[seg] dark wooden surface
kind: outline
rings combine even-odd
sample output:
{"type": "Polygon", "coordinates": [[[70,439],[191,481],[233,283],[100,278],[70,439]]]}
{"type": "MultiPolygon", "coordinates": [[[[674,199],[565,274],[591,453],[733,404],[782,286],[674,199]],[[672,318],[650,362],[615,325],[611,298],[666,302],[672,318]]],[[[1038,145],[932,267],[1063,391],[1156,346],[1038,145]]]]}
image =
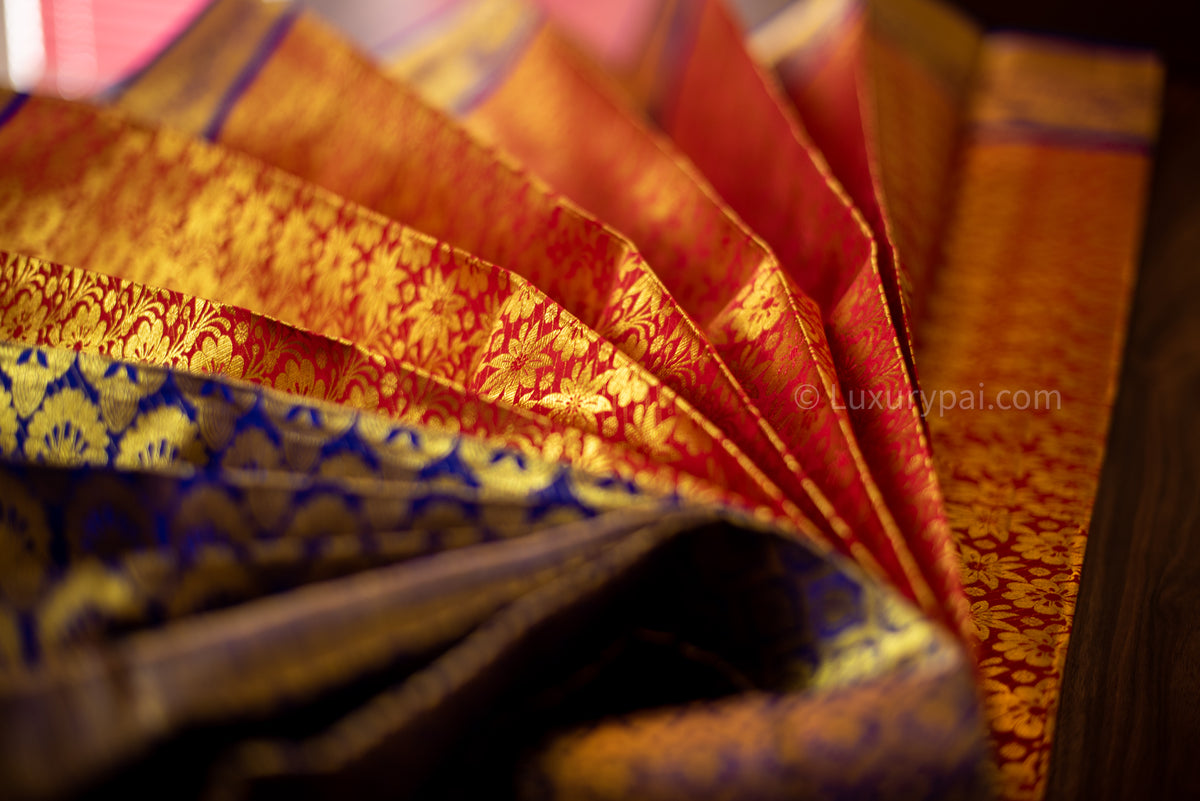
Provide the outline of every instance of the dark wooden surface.
{"type": "Polygon", "coordinates": [[[1070,641],[1049,777],[1048,799],[1200,798],[1200,306],[1200,89],[1200,82],[1176,73],[1169,80],[1139,278],[1117,402],[1084,565],[1074,630],[1070,641]]]}
{"type": "Polygon", "coordinates": [[[1200,67],[1200,0],[948,0],[964,10],[987,28],[1011,28],[1066,35],[1102,43],[1153,48],[1175,65],[1193,71],[1200,67]]]}

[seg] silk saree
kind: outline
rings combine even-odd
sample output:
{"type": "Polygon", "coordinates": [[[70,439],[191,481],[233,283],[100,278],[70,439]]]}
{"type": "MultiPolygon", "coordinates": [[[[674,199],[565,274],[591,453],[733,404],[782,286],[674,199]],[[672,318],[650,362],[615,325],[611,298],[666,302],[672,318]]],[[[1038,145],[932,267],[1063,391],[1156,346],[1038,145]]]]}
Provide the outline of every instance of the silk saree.
{"type": "Polygon", "coordinates": [[[0,97],[0,707],[0,784],[18,798],[64,798],[111,792],[204,797],[858,798],[1040,797],[1135,267],[1162,72],[1153,56],[1015,34],[988,34],[936,2],[669,0],[588,5],[487,0],[286,4],[215,0],[129,69],[69,101],[43,89],[0,97]]]}

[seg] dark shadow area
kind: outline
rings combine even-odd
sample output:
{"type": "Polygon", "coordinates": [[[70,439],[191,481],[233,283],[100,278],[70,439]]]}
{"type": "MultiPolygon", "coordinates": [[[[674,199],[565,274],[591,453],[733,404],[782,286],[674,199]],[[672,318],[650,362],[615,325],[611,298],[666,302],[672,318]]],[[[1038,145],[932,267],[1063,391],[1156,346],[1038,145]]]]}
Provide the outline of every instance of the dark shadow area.
{"type": "Polygon", "coordinates": [[[1196,39],[1200,34],[1200,4],[1191,0],[952,0],[953,4],[967,12],[987,28],[1031,30],[1083,38],[1104,43],[1152,48],[1163,54],[1172,70],[1200,76],[1200,48],[1196,39]]]}

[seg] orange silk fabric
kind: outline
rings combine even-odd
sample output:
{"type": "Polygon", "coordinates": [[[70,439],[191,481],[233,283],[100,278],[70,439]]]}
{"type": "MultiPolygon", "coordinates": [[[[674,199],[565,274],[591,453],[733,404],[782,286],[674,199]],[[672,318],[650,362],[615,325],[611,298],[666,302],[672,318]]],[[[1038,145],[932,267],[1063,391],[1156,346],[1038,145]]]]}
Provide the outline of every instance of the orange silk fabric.
{"type": "Polygon", "coordinates": [[[345,342],[436,377],[462,392],[529,409],[590,435],[640,451],[648,461],[669,464],[685,477],[680,492],[712,497],[727,489],[747,507],[812,528],[759,468],[690,405],[522,279],[248,159],[165,130],[151,131],[128,125],[118,117],[81,106],[33,98],[0,131],[0,155],[9,202],[0,212],[0,231],[10,249],[193,295],[216,297],[345,342]]]}
{"type": "MultiPolygon", "coordinates": [[[[626,209],[614,199],[603,206],[601,216],[631,233],[655,270],[651,273],[629,244],[557,198],[371,68],[318,25],[302,16],[289,28],[215,133],[222,143],[251,153],[523,275],[689,402],[739,446],[825,536],[876,575],[886,576],[937,615],[948,597],[953,609],[953,564],[936,576],[935,591],[896,523],[860,449],[853,414],[840,391],[836,364],[819,311],[756,239],[719,205],[700,179],[654,144],[652,138],[596,86],[600,78],[560,60],[569,56],[547,31],[535,38],[523,60],[534,59],[530,74],[555,83],[562,109],[575,124],[606,125],[604,137],[528,142],[537,167],[552,153],[578,156],[580,142],[599,141],[624,155],[604,169],[610,183],[593,187],[600,193],[631,187],[639,201],[626,209]],[[798,407],[797,397],[811,391],[813,407],[798,407]],[[555,60],[548,70],[535,69],[540,56],[555,60]],[[708,276],[694,275],[695,267],[707,267],[708,276]],[[362,114],[344,113],[347,101],[362,114]]],[[[117,102],[140,115],[200,128],[200,115],[160,102],[170,91],[170,55],[135,82],[117,102]]],[[[489,119],[496,124],[532,125],[522,136],[553,135],[551,128],[505,113],[503,87],[479,110],[498,109],[489,119]]],[[[204,50],[187,42],[214,36],[224,22],[212,18],[175,49],[180,55],[204,50]]],[[[867,262],[870,243],[843,203],[837,207],[867,262]]],[[[937,501],[927,491],[909,497],[937,501]]],[[[820,175],[820,190],[831,191],[820,175]]],[[[916,424],[914,408],[904,410],[916,424]]]]}
{"type": "Polygon", "coordinates": [[[1039,799],[1044,790],[1062,673],[1117,377],[1116,369],[1137,262],[1143,203],[1150,171],[1147,147],[1155,135],[1161,69],[1151,57],[997,36],[986,41],[962,162],[957,200],[948,224],[944,262],[932,290],[918,354],[926,393],[958,395],[952,409],[939,407],[928,419],[950,519],[963,556],[963,575],[979,646],[982,688],[996,743],[1004,798],[1039,799]],[[1066,99],[1106,96],[1110,104],[1102,110],[1089,102],[1066,99]]]}
{"type": "MultiPolygon", "coordinates": [[[[888,304],[890,288],[897,283],[891,259],[880,261],[870,231],[806,135],[797,117],[745,50],[743,35],[720,2],[665,4],[669,10],[660,15],[660,27],[688,30],[693,38],[683,57],[649,49],[628,72],[640,77],[657,65],[664,94],[657,98],[659,123],[735,211],[777,253],[783,273],[819,305],[852,428],[864,463],[889,512],[906,539],[905,548],[952,618],[962,623],[965,617],[958,558],[951,542],[918,403],[913,402],[917,389],[907,362],[910,347],[904,315],[894,316],[888,304]]],[[[611,207],[601,216],[621,215],[621,208],[611,207]]],[[[693,231],[687,227],[675,235],[679,240],[693,231]]],[[[666,40],[666,35],[650,37],[654,43],[666,40]]]]}

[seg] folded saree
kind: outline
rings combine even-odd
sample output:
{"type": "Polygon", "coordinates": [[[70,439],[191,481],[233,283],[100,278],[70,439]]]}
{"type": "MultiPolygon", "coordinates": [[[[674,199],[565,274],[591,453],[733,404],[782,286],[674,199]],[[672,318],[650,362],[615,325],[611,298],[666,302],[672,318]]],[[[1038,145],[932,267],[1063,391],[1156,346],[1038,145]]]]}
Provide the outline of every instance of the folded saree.
{"type": "Polygon", "coordinates": [[[4,572],[4,782],[25,797],[61,797],[105,788],[159,794],[164,765],[204,797],[388,795],[598,798],[1040,796],[1136,250],[1159,75],[1152,58],[1014,36],[988,36],[932,3],[615,3],[588,11],[564,2],[312,3],[367,51],[364,55],[308,13],[277,4],[222,0],[208,5],[155,60],[87,104],[14,94],[0,117],[0,331],[6,341],[0,395],[9,566],[4,572]]]}
{"type": "Polygon", "coordinates": [[[0,346],[2,384],[6,539],[2,776],[15,796],[46,797],[93,789],[141,794],[204,793],[206,797],[508,794],[516,785],[570,797],[584,793],[704,796],[715,791],[711,769],[769,795],[857,795],[917,771],[936,777],[928,790],[970,795],[979,790],[981,745],[970,676],[959,648],[944,630],[858,571],[740,515],[645,495],[632,484],[580,473],[511,452],[231,380],[18,344],[0,346]],[[874,757],[863,752],[859,725],[872,731],[874,757]],[[600,709],[608,716],[603,727],[583,724],[600,709]],[[646,741],[656,742],[655,757],[643,765],[646,741]]]}

